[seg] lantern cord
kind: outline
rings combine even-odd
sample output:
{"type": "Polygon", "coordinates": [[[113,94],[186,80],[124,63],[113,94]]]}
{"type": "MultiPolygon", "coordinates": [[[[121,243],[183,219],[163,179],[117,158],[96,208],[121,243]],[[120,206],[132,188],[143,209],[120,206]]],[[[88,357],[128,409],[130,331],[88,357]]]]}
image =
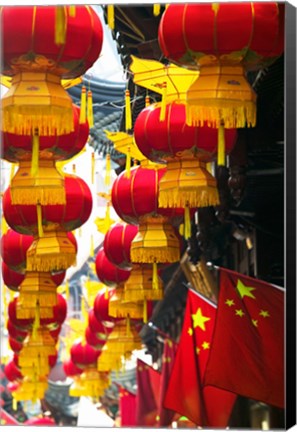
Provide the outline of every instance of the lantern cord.
{"type": "Polygon", "coordinates": [[[11,165],[10,174],[10,182],[11,182],[14,176],[15,172],[15,168],[16,164],[12,163],[11,165]]]}
{"type": "Polygon", "coordinates": [[[225,124],[221,123],[218,129],[218,157],[217,162],[218,166],[225,166],[225,138],[224,125],[225,124]]]}
{"type": "Polygon", "coordinates": [[[31,170],[31,175],[32,177],[36,177],[38,175],[39,165],[39,138],[38,133],[35,129],[35,131],[32,138],[32,151],[31,170]]]}
{"type": "Polygon", "coordinates": [[[158,283],[158,273],[157,264],[155,261],[153,264],[153,271],[152,286],[153,290],[157,289],[159,288],[158,283]]]}
{"type": "Polygon", "coordinates": [[[150,105],[150,98],[147,94],[145,98],[145,107],[151,106],[150,105]]]}
{"type": "Polygon", "coordinates": [[[108,300],[109,296],[109,294],[108,285],[107,287],[106,285],[105,290],[104,296],[105,300],[108,300]]]}
{"type": "Polygon", "coordinates": [[[37,303],[36,308],[36,312],[34,321],[33,325],[32,334],[32,339],[35,340],[36,340],[37,334],[37,330],[39,329],[40,325],[40,308],[39,303],[37,303]]]}
{"type": "Polygon", "coordinates": [[[95,154],[96,153],[92,152],[91,157],[91,181],[93,185],[95,181],[95,154]]]}
{"type": "Polygon", "coordinates": [[[37,207],[37,214],[38,230],[38,235],[39,237],[43,237],[44,233],[43,234],[42,217],[42,208],[40,204],[38,202],[37,207]]]}
{"type": "Polygon", "coordinates": [[[79,123],[82,124],[86,122],[86,108],[87,98],[86,87],[84,86],[82,86],[81,94],[81,98],[80,113],[79,123]]]}
{"type": "Polygon", "coordinates": [[[90,242],[90,257],[93,257],[94,255],[94,242],[93,235],[91,235],[90,242]]]}
{"type": "Polygon", "coordinates": [[[125,176],[126,178],[130,178],[131,170],[131,150],[129,145],[127,149],[126,159],[125,176]]]}
{"type": "Polygon", "coordinates": [[[143,322],[146,324],[148,320],[147,313],[147,300],[145,297],[143,304],[143,322]]]}
{"type": "Polygon", "coordinates": [[[159,16],[160,14],[161,7],[160,4],[154,4],[153,7],[153,12],[154,16],[159,16]]]}
{"type": "Polygon", "coordinates": [[[92,93],[90,89],[87,93],[87,113],[88,123],[90,128],[94,126],[93,106],[93,104],[92,93]]]}
{"type": "Polygon", "coordinates": [[[106,233],[109,229],[111,225],[110,210],[110,203],[108,202],[107,204],[105,216],[104,223],[104,227],[106,233]]]}
{"type": "Polygon", "coordinates": [[[184,237],[187,241],[191,236],[191,226],[190,209],[188,203],[185,208],[184,215],[184,237]]]}
{"type": "Polygon", "coordinates": [[[70,297],[70,292],[69,281],[67,278],[65,285],[65,290],[66,300],[69,301],[70,297]]]}
{"type": "Polygon", "coordinates": [[[65,43],[66,31],[66,20],[65,7],[63,6],[56,6],[55,19],[55,41],[56,45],[61,45],[65,43]]]}
{"type": "Polygon", "coordinates": [[[104,183],[106,186],[110,186],[111,184],[111,159],[110,154],[107,154],[106,157],[106,171],[105,176],[104,183]]]}
{"type": "Polygon", "coordinates": [[[126,132],[132,129],[132,121],[131,106],[130,95],[130,91],[127,89],[125,93],[125,126],[126,132]]]}
{"type": "Polygon", "coordinates": [[[17,411],[17,401],[13,396],[12,403],[12,407],[14,411],[17,411]]]}
{"type": "Polygon", "coordinates": [[[107,8],[107,19],[108,25],[111,30],[114,30],[114,6],[112,5],[108,5],[107,8]]]}
{"type": "Polygon", "coordinates": [[[166,109],[167,91],[167,83],[165,82],[164,81],[162,86],[163,88],[162,97],[160,113],[160,121],[164,121],[165,119],[166,113],[166,109]]]}

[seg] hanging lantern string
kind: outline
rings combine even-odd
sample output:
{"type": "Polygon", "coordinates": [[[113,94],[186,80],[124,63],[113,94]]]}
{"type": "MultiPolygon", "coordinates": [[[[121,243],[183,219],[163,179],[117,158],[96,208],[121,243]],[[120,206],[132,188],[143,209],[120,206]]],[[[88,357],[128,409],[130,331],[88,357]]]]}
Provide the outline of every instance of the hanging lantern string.
{"type": "Polygon", "coordinates": [[[92,92],[90,86],[90,79],[88,82],[87,102],[87,115],[88,123],[90,128],[94,126],[93,106],[92,92]]]}
{"type": "Polygon", "coordinates": [[[221,123],[218,129],[218,157],[217,162],[218,166],[225,166],[225,139],[224,122],[221,122],[221,123]]]}
{"type": "Polygon", "coordinates": [[[107,5],[107,21],[108,25],[111,30],[114,30],[114,19],[115,21],[114,14],[114,6],[112,5],[107,5]]]}
{"type": "Polygon", "coordinates": [[[38,175],[39,165],[39,136],[38,131],[36,128],[35,130],[32,137],[32,151],[31,170],[31,176],[34,177],[38,175]]]}
{"type": "Polygon", "coordinates": [[[130,146],[128,146],[127,151],[126,158],[125,175],[126,178],[130,178],[131,172],[131,151],[130,146]]]}

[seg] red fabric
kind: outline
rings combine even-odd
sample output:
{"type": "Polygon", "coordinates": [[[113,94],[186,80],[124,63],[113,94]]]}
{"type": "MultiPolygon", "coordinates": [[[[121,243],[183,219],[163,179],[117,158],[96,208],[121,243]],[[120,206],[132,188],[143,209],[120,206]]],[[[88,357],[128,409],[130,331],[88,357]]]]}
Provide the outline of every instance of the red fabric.
{"type": "Polygon", "coordinates": [[[136,396],[127,390],[123,388],[120,388],[119,394],[120,394],[119,404],[119,408],[121,421],[121,427],[126,427],[135,426],[136,424],[136,396]]]}
{"type": "Polygon", "coordinates": [[[119,268],[108,260],[103,246],[99,250],[95,259],[96,273],[100,281],[106,285],[110,287],[116,287],[119,283],[124,282],[129,278],[130,274],[130,270],[124,270],[119,268]]]}
{"type": "MultiPolygon", "coordinates": [[[[46,150],[46,158],[48,159],[50,154],[52,160],[66,160],[71,158],[82,150],[86,143],[88,138],[89,130],[88,122],[86,121],[80,125],[79,118],[81,109],[73,104],[73,113],[74,131],[68,134],[57,136],[39,136],[39,158],[42,159],[42,155],[46,150]]],[[[5,133],[1,132],[1,136],[3,145],[3,152],[2,157],[11,162],[18,162],[21,160],[31,160],[32,156],[32,137],[29,135],[18,135],[10,133],[5,133]]]]}
{"type": "Polygon", "coordinates": [[[1,407],[0,408],[0,424],[4,426],[10,425],[14,425],[21,426],[21,423],[17,423],[19,422],[11,415],[1,407]]]}
{"type": "Polygon", "coordinates": [[[115,319],[109,315],[108,311],[109,305],[109,301],[112,296],[115,292],[115,289],[108,289],[107,293],[108,293],[107,299],[106,296],[106,289],[104,288],[98,292],[94,301],[94,306],[93,308],[95,316],[97,320],[102,322],[103,324],[104,325],[110,328],[112,327],[112,323],[114,323],[115,319]],[[109,323],[109,325],[108,326],[105,324],[109,323]]]}
{"type": "Polygon", "coordinates": [[[209,355],[209,350],[212,344],[212,337],[216,313],[216,308],[196,293],[189,291],[188,294],[184,320],[181,336],[166,395],[163,403],[164,407],[173,410],[186,417],[199,426],[204,427],[215,427],[224,428],[228,425],[228,421],[236,398],[236,395],[214,387],[203,387],[202,385],[206,366],[209,355]]]}
{"type": "Polygon", "coordinates": [[[136,407],[136,426],[157,426],[158,403],[159,399],[160,379],[160,373],[139,359],[137,359],[137,370],[136,374],[137,380],[136,407]]]}
{"type": "MultiPolygon", "coordinates": [[[[66,205],[46,205],[42,206],[42,213],[43,225],[45,226],[49,223],[56,223],[63,229],[67,231],[71,231],[78,228],[88,220],[92,210],[92,197],[91,192],[86,182],[82,179],[73,175],[66,174],[65,181],[66,205]]],[[[3,212],[8,225],[16,231],[31,235],[37,233],[37,215],[36,206],[32,205],[12,205],[11,198],[10,187],[5,192],[3,198],[3,212]]]]}
{"type": "MultiPolygon", "coordinates": [[[[200,158],[205,161],[213,160],[217,153],[218,135],[218,129],[207,127],[190,126],[186,124],[186,105],[174,102],[166,105],[166,116],[164,122],[160,122],[160,112],[161,108],[160,104],[153,104],[141,111],[136,120],[134,128],[134,134],[136,143],[140,151],[150,160],[161,163],[167,160],[186,150],[191,150],[196,151],[200,158]]],[[[226,154],[231,151],[235,143],[236,133],[236,129],[225,129],[225,144],[226,154]]]]}
{"type": "Polygon", "coordinates": [[[27,53],[33,53],[44,56],[48,59],[52,60],[51,65],[56,63],[59,68],[55,68],[56,73],[66,78],[75,77],[82,75],[88,70],[97,59],[101,51],[103,39],[103,30],[102,25],[95,11],[89,6],[76,6],[76,12],[75,17],[69,17],[68,7],[66,11],[67,17],[65,43],[58,45],[55,42],[55,18],[56,8],[53,6],[27,6],[25,7],[4,7],[2,14],[2,24],[3,36],[2,40],[3,48],[3,62],[4,74],[14,74],[13,69],[10,67],[13,60],[27,53]],[[34,11],[36,11],[34,27],[34,31],[32,35],[34,11]]]}
{"type": "Polygon", "coordinates": [[[214,385],[239,394],[243,396],[282,408],[284,407],[284,291],[278,289],[267,283],[224,269],[220,269],[220,290],[218,311],[212,349],[205,377],[205,384],[214,385]]]}
{"type": "Polygon", "coordinates": [[[160,391],[158,409],[158,427],[167,426],[171,424],[175,415],[175,411],[170,410],[163,407],[163,403],[172,371],[176,354],[177,346],[173,341],[165,340],[164,350],[162,357],[162,368],[160,382],[160,391]]]}
{"type": "Polygon", "coordinates": [[[258,66],[264,59],[272,59],[282,54],[284,48],[283,15],[283,6],[274,2],[263,2],[229,3],[220,3],[216,11],[212,3],[177,5],[170,5],[162,16],[159,27],[159,45],[165,56],[176,63],[183,65],[195,65],[200,58],[204,59],[204,65],[209,55],[210,65],[213,60],[213,56],[219,56],[222,65],[227,55],[232,54],[233,62],[237,58],[239,63],[243,57],[242,62],[248,66],[258,66]],[[252,51],[253,55],[248,56],[252,51]]]}
{"type": "Polygon", "coordinates": [[[119,222],[112,226],[105,235],[104,240],[104,249],[106,256],[111,263],[122,269],[126,270],[130,270],[132,266],[130,254],[131,243],[134,238],[138,232],[138,227],[133,225],[127,224],[124,222],[119,222]]]}
{"type": "Polygon", "coordinates": [[[1,255],[3,260],[5,264],[13,270],[21,272],[25,272],[26,264],[26,253],[29,248],[33,242],[34,238],[30,235],[26,235],[20,234],[12,229],[8,229],[6,233],[1,237],[1,255]]]}

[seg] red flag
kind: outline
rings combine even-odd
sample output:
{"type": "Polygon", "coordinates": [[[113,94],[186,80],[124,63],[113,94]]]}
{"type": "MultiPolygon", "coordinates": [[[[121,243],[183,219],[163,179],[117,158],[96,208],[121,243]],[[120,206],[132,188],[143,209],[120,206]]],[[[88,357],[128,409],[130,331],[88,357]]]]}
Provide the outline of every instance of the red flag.
{"type": "Polygon", "coordinates": [[[135,426],[136,424],[136,396],[127,390],[121,387],[119,393],[120,395],[119,406],[121,421],[121,426],[124,427],[135,426]]]}
{"type": "Polygon", "coordinates": [[[234,392],[243,396],[282,408],[284,407],[284,291],[264,282],[224,269],[220,269],[220,290],[217,317],[212,348],[205,376],[205,385],[213,385],[234,392]]]}
{"type": "Polygon", "coordinates": [[[196,293],[189,290],[188,295],[183,326],[174,364],[168,387],[164,401],[164,407],[175,411],[188,418],[197,425],[209,427],[226,427],[236,398],[235,394],[213,387],[209,387],[203,388],[202,385],[206,364],[212,342],[212,335],[216,313],[216,309],[213,305],[196,293]]]}
{"type": "Polygon", "coordinates": [[[159,396],[160,386],[160,373],[139,359],[137,359],[137,370],[136,374],[137,378],[136,409],[136,426],[156,426],[158,412],[157,412],[159,396]]]}
{"type": "Polygon", "coordinates": [[[21,425],[14,417],[5,410],[2,408],[0,408],[0,424],[3,425],[21,425]]]}
{"type": "Polygon", "coordinates": [[[160,382],[160,393],[158,407],[158,427],[167,426],[171,424],[176,413],[174,411],[164,408],[163,404],[168,385],[173,367],[176,352],[177,348],[177,344],[167,338],[164,343],[164,346],[162,358],[162,368],[160,382]]]}

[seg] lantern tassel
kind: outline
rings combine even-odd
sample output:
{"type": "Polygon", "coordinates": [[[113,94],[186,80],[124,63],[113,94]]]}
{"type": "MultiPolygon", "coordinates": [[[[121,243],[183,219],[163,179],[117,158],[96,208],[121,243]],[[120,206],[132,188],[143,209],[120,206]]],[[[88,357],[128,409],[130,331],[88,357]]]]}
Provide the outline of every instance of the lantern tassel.
{"type": "Polygon", "coordinates": [[[39,165],[39,137],[37,132],[35,131],[32,138],[32,151],[31,170],[31,175],[32,177],[36,177],[38,175],[39,165]]]}
{"type": "Polygon", "coordinates": [[[128,90],[126,90],[125,95],[125,127],[126,131],[132,129],[132,119],[131,108],[130,95],[130,91],[128,90]]]}
{"type": "Polygon", "coordinates": [[[93,108],[92,92],[89,90],[87,94],[87,111],[88,123],[90,128],[94,126],[93,108]]]}
{"type": "Polygon", "coordinates": [[[42,217],[42,208],[40,204],[37,204],[37,214],[38,230],[38,235],[39,237],[43,237],[44,233],[43,234],[42,217]]]}
{"type": "Polygon", "coordinates": [[[36,340],[37,334],[37,330],[39,329],[40,325],[40,310],[39,303],[37,303],[36,308],[35,320],[34,321],[32,331],[32,339],[35,340],[36,340]]]}
{"type": "Polygon", "coordinates": [[[166,109],[167,91],[167,83],[165,82],[163,82],[162,88],[163,86],[162,99],[160,113],[160,121],[164,121],[165,119],[166,113],[166,109]]]}
{"type": "Polygon", "coordinates": [[[93,257],[94,255],[94,242],[93,235],[91,235],[90,242],[90,257],[93,257]]]}
{"type": "Polygon", "coordinates": [[[61,45],[65,43],[66,29],[66,21],[65,10],[64,6],[56,6],[55,23],[55,41],[56,45],[61,45]]]}
{"type": "Polygon", "coordinates": [[[86,122],[86,108],[87,100],[86,87],[84,86],[82,86],[81,95],[80,116],[79,123],[82,124],[86,122]]]}
{"type": "Polygon", "coordinates": [[[70,291],[69,282],[67,279],[65,285],[65,290],[66,300],[69,301],[70,297],[70,291]]]}
{"type": "Polygon", "coordinates": [[[148,322],[147,311],[147,299],[145,298],[143,302],[143,322],[146,324],[148,322]]]}
{"type": "Polygon", "coordinates": [[[147,95],[145,98],[145,107],[149,107],[151,103],[150,102],[150,97],[147,95]]]}
{"type": "Polygon", "coordinates": [[[12,407],[14,411],[17,411],[17,401],[13,396],[12,403],[12,407]]]}
{"type": "Polygon", "coordinates": [[[128,146],[126,157],[126,163],[125,172],[125,176],[126,178],[130,178],[131,170],[131,153],[130,146],[128,146]]]}
{"type": "Polygon", "coordinates": [[[153,269],[152,286],[153,290],[157,290],[159,289],[158,282],[158,273],[157,264],[155,261],[153,264],[153,269]]]}
{"type": "Polygon", "coordinates": [[[110,210],[110,203],[107,203],[106,212],[105,214],[104,225],[105,232],[107,232],[109,229],[111,225],[110,210]]]}
{"type": "Polygon", "coordinates": [[[91,155],[91,181],[93,185],[95,181],[95,156],[94,151],[91,155]]]}
{"type": "Polygon", "coordinates": [[[159,16],[160,14],[161,7],[160,4],[154,4],[153,7],[153,12],[154,16],[159,16]]]}
{"type": "Polygon", "coordinates": [[[75,5],[71,5],[73,6],[69,6],[69,16],[71,17],[75,17],[76,15],[76,9],[75,5]]]}
{"type": "Polygon", "coordinates": [[[225,140],[224,125],[222,124],[221,123],[218,129],[218,156],[217,160],[218,166],[225,166],[225,140]]]}
{"type": "Polygon", "coordinates": [[[107,154],[106,157],[106,171],[105,176],[104,183],[106,186],[110,186],[111,184],[111,161],[110,154],[107,154]]]}
{"type": "Polygon", "coordinates": [[[107,8],[107,19],[108,25],[111,30],[114,30],[114,6],[112,5],[108,5],[107,8]]]}
{"type": "Polygon", "coordinates": [[[191,227],[190,210],[189,205],[186,205],[184,213],[184,237],[187,241],[191,236],[191,227]]]}

